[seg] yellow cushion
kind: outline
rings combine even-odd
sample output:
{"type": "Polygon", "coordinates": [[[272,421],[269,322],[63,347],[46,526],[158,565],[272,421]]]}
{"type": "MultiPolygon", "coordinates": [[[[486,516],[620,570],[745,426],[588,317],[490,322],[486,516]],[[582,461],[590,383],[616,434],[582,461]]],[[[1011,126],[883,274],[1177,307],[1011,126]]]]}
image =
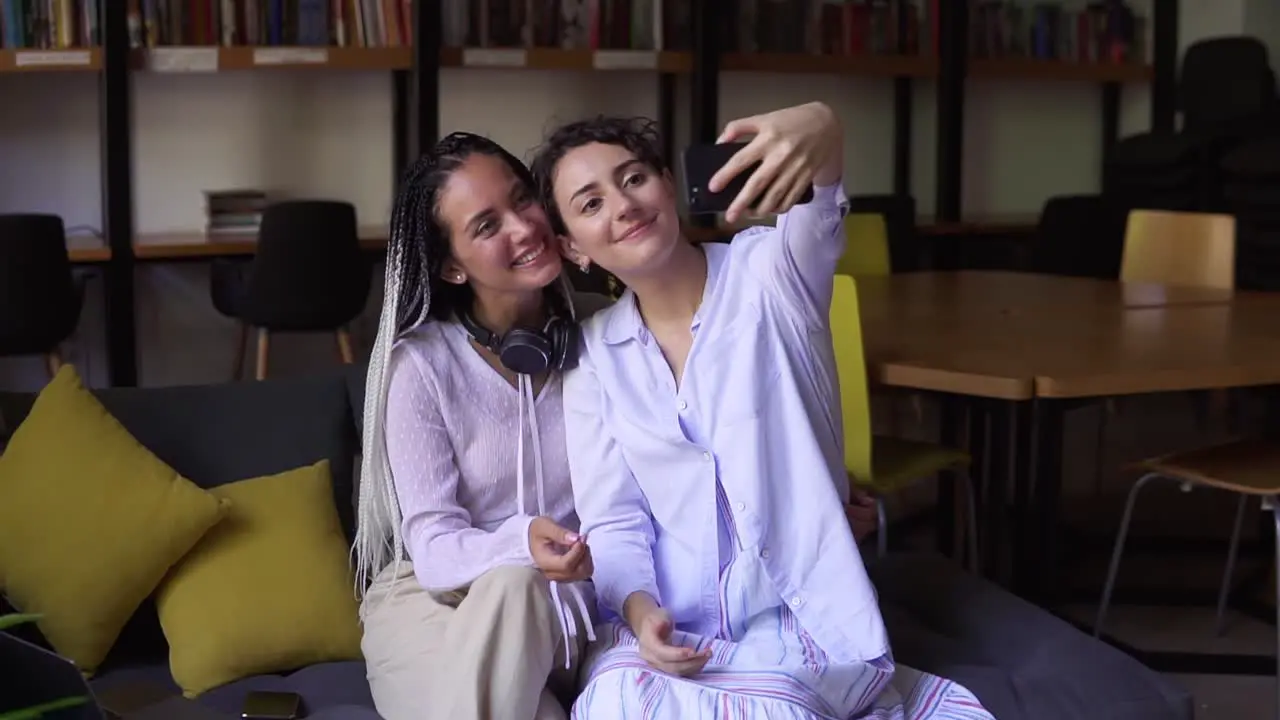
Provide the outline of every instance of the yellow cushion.
{"type": "Polygon", "coordinates": [[[210,492],[230,501],[228,517],[214,529],[174,569],[156,593],[159,618],[169,644],[171,673],[188,698],[242,677],[290,670],[320,662],[361,659],[361,632],[347,545],[334,504],[328,460],[311,466],[213,488],[210,492]]]}
{"type": "Polygon", "coordinates": [[[89,674],[96,670],[132,614],[156,588],[170,568],[224,515],[223,502],[184,478],[141,445],[82,384],[73,367],[63,367],[39,395],[26,419],[17,427],[0,460],[0,587],[15,607],[24,612],[42,614],[37,626],[53,647],[89,674]]]}
{"type": "Polygon", "coordinates": [[[873,439],[872,461],[873,477],[857,484],[873,487],[882,492],[893,492],[921,480],[929,478],[941,471],[964,466],[971,461],[966,452],[937,444],[876,435],[873,439]]]}

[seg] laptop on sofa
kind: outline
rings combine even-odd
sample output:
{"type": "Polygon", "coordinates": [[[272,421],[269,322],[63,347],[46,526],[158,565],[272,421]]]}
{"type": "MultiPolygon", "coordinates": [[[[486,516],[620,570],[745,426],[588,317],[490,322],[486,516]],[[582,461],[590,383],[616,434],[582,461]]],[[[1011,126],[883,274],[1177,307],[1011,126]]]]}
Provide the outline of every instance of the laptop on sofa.
{"type": "Polygon", "coordinates": [[[62,698],[83,697],[86,701],[78,705],[43,714],[42,720],[108,720],[87,682],[72,662],[52,652],[7,633],[0,633],[0,678],[5,679],[0,685],[0,714],[44,704],[62,698]]]}

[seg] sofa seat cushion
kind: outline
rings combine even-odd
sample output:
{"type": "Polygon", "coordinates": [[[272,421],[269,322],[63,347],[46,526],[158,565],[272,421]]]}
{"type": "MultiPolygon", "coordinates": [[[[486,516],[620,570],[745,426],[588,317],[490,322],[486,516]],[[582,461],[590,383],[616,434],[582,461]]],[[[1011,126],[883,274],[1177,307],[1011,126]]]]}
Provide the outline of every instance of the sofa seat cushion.
{"type": "MultiPolygon", "coordinates": [[[[246,694],[253,691],[293,692],[300,695],[308,718],[321,716],[333,720],[379,718],[375,712],[363,662],[348,661],[313,665],[287,675],[260,675],[242,679],[214,689],[203,694],[195,701],[233,717],[239,717],[246,694]],[[364,708],[368,714],[360,714],[355,708],[364,708]],[[350,710],[351,716],[342,713],[350,710]]],[[[182,692],[172,678],[167,663],[157,663],[152,665],[125,667],[106,672],[92,682],[93,689],[100,690],[121,683],[143,683],[161,685],[176,695],[182,692]]]]}
{"type": "Polygon", "coordinates": [[[1194,714],[1190,693],[1120,651],[1095,639],[1058,618],[963,570],[942,557],[922,555],[892,555],[869,564],[897,662],[954,680],[970,689],[999,720],[1073,720],[1086,717],[1095,720],[1191,720],[1194,714]]]}

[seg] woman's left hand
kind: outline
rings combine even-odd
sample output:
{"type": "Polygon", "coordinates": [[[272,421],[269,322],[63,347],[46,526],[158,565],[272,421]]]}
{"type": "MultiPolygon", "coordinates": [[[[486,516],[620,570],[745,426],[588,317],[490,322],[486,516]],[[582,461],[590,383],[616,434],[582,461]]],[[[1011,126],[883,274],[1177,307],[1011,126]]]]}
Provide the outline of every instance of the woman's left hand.
{"type": "Polygon", "coordinates": [[[875,498],[864,490],[857,488],[851,488],[851,502],[845,506],[845,513],[856,542],[860,542],[878,529],[879,521],[875,498]]]}
{"type": "Polygon", "coordinates": [[[843,155],[842,129],[834,112],[826,104],[815,102],[732,121],[726,126],[717,143],[731,142],[747,136],[755,136],[710,179],[709,190],[719,192],[736,176],[756,162],[761,163],[726,212],[726,220],[732,223],[748,212],[756,216],[784,212],[791,208],[811,184],[830,185],[840,178],[843,155]]]}

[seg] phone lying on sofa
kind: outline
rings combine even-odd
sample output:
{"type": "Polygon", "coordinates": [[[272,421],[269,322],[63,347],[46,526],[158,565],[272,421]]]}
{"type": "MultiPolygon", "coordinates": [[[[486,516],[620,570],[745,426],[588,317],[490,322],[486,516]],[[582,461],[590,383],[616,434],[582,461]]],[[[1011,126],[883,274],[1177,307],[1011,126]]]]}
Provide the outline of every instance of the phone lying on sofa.
{"type": "Polygon", "coordinates": [[[302,717],[302,698],[296,693],[288,692],[254,691],[247,694],[242,707],[241,720],[296,720],[302,717]]]}
{"type": "MultiPolygon", "coordinates": [[[[731,179],[727,186],[718,192],[712,192],[708,187],[712,178],[736,153],[748,144],[739,142],[713,144],[695,144],[686,148],[682,156],[682,169],[684,175],[688,212],[694,215],[724,213],[746,184],[751,175],[759,169],[761,162],[754,163],[731,179]]],[[[809,186],[795,204],[804,204],[813,200],[813,189],[809,186]]],[[[756,199],[764,197],[764,191],[756,199]]]]}

